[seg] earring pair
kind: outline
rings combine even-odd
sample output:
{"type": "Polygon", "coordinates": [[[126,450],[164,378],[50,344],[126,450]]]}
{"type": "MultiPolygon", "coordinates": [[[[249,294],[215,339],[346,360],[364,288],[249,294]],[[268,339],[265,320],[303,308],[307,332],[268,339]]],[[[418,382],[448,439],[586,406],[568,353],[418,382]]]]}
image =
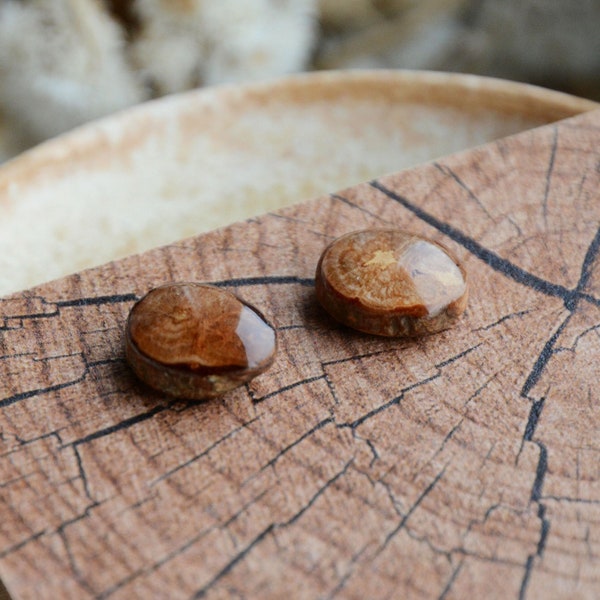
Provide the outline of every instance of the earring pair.
{"type": "MultiPolygon", "coordinates": [[[[277,347],[276,332],[259,310],[227,290],[208,284],[179,281],[154,288],[132,307],[126,326],[126,358],[137,376],[152,387],[175,397],[201,399],[218,396],[247,382],[269,368],[274,361],[277,347]]],[[[466,307],[468,291],[466,271],[448,249],[436,242],[396,229],[367,229],[343,235],[325,248],[317,264],[315,279],[316,297],[325,310],[342,324],[369,334],[393,337],[414,337],[440,331],[453,325],[466,307]]]]}

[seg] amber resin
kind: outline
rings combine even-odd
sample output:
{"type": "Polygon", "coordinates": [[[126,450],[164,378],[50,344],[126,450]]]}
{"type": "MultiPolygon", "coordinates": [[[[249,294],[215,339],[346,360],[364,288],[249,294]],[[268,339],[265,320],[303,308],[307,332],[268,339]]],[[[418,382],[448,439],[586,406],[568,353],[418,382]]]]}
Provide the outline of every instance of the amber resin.
{"type": "Polygon", "coordinates": [[[239,386],[266,370],[274,360],[276,348],[276,333],[259,311],[230,292],[210,285],[195,283],[175,283],[153,289],[132,308],[127,324],[126,339],[126,352],[127,360],[138,377],[154,388],[176,397],[199,399],[215,397],[239,386]]]}
{"type": "Polygon", "coordinates": [[[390,229],[370,229],[349,233],[339,238],[327,247],[321,256],[316,271],[316,294],[319,301],[331,316],[345,325],[367,333],[386,336],[418,336],[436,332],[452,326],[466,307],[468,291],[466,271],[446,248],[437,243],[400,230],[390,229]]]}

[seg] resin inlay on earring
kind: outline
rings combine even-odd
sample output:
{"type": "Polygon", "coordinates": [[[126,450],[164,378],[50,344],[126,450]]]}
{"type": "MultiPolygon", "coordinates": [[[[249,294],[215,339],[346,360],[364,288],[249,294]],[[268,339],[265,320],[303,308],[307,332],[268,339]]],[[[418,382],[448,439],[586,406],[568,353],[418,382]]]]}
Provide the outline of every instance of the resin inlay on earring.
{"type": "Polygon", "coordinates": [[[215,397],[239,386],[263,372],[273,363],[276,350],[276,333],[259,311],[230,292],[210,285],[197,283],[173,283],[153,289],[132,308],[127,324],[126,339],[126,352],[127,360],[138,377],[153,388],[176,397],[198,399],[215,397]]]}
{"type": "Polygon", "coordinates": [[[331,316],[345,325],[367,333],[386,336],[418,336],[436,332],[452,326],[466,307],[468,292],[466,271],[447,249],[437,243],[400,230],[390,229],[370,229],[347,234],[337,239],[325,249],[319,261],[316,272],[316,294],[319,301],[331,316]]]}

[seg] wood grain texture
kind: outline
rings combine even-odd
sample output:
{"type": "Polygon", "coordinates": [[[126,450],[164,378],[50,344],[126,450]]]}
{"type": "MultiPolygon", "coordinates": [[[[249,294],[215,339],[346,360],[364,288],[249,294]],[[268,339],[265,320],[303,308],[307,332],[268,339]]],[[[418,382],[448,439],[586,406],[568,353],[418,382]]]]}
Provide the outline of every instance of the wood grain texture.
{"type": "Polygon", "coordinates": [[[600,112],[596,111],[284,210],[72,276],[0,300],[0,573],[14,598],[553,598],[594,598],[600,588],[600,272],[600,112]],[[280,349],[272,370],[220,400],[194,404],[170,400],[136,382],[123,360],[123,327],[132,302],[152,287],[173,280],[210,281],[230,289],[262,310],[278,329],[280,349]],[[472,283],[468,312],[455,329],[415,341],[373,338],[339,327],[315,305],[313,274],[320,252],[331,239],[356,228],[399,226],[442,242],[464,261],[472,283]]]}

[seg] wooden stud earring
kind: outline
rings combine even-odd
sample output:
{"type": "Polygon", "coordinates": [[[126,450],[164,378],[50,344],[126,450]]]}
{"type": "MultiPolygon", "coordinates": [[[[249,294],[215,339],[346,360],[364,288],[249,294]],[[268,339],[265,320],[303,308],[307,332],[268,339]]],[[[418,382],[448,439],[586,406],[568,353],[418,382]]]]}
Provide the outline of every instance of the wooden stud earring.
{"type": "Polygon", "coordinates": [[[132,369],[140,379],[155,389],[176,397],[191,399],[203,399],[218,396],[243,384],[263,372],[273,363],[276,350],[276,332],[259,311],[230,292],[214,286],[198,283],[173,283],[153,289],[132,307],[126,326],[126,357],[132,369]]]}
{"type": "Polygon", "coordinates": [[[323,251],[316,270],[316,294],[320,303],[331,316],[343,324],[363,332],[385,336],[418,336],[433,333],[451,327],[466,308],[468,293],[467,275],[465,269],[448,250],[438,243],[401,230],[391,229],[368,229],[347,234],[337,239],[323,251]]]}

